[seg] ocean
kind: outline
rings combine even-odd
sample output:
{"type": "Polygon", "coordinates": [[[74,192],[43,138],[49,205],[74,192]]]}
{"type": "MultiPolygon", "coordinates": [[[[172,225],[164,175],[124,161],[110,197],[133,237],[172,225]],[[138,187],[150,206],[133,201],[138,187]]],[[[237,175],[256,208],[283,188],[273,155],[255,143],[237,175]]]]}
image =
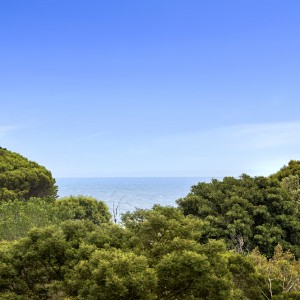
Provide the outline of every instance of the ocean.
{"type": "Polygon", "coordinates": [[[131,177],[107,177],[105,178],[59,178],[56,180],[58,187],[58,191],[59,197],[65,197],[71,195],[82,195],[91,196],[106,203],[109,207],[111,212],[117,208],[119,214],[129,211],[133,211],[137,208],[147,209],[151,208],[155,204],[176,206],[176,200],[186,196],[189,192],[191,187],[199,182],[208,182],[212,179],[209,177],[140,177],[135,178],[131,177]]]}

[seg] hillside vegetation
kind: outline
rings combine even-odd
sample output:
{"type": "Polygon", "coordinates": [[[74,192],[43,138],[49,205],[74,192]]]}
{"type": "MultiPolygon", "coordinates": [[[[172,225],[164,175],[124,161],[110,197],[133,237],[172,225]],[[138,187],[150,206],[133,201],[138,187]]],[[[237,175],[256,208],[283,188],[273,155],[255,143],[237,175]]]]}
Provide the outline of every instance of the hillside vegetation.
{"type": "Polygon", "coordinates": [[[240,178],[226,177],[222,180],[213,180],[209,183],[200,183],[192,187],[190,193],[184,198],[177,200],[178,207],[166,207],[157,205],[147,210],[140,209],[124,214],[119,225],[113,222],[107,206],[103,201],[81,195],[57,199],[57,188],[50,172],[44,168],[20,155],[0,148],[0,299],[21,300],[30,299],[101,300],[174,299],[248,300],[273,299],[300,299],[300,196],[300,161],[292,161],[276,173],[268,177],[253,177],[243,174],[240,178]]]}

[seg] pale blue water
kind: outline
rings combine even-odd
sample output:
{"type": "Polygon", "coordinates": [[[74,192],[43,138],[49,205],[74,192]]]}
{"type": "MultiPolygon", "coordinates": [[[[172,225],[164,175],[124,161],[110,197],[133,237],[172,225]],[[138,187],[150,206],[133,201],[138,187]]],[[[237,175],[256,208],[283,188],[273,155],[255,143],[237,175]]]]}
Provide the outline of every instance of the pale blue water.
{"type": "Polygon", "coordinates": [[[176,206],[175,200],[185,196],[189,193],[191,186],[196,184],[199,182],[209,182],[212,178],[204,177],[172,177],[168,178],[164,177],[130,178],[121,177],[119,178],[114,177],[110,178],[61,178],[57,179],[58,191],[59,197],[63,197],[71,195],[85,195],[93,197],[103,201],[109,206],[112,212],[113,207],[119,206],[119,214],[128,211],[132,211],[136,208],[150,208],[155,204],[176,206]]]}

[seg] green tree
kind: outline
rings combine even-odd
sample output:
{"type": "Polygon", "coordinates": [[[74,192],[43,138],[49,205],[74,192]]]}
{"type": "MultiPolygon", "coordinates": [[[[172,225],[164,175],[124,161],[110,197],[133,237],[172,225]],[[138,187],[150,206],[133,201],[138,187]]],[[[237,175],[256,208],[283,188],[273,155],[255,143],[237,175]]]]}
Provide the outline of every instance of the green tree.
{"type": "Polygon", "coordinates": [[[110,248],[123,249],[129,249],[128,245],[128,241],[130,240],[132,236],[130,232],[123,227],[119,225],[110,223],[104,223],[99,226],[96,226],[94,230],[89,233],[86,237],[86,241],[87,243],[95,246],[99,249],[105,248],[106,249],[110,248]]]}
{"type": "Polygon", "coordinates": [[[57,196],[57,188],[55,185],[55,181],[50,172],[45,167],[41,166],[36,163],[31,161],[16,153],[0,148],[0,203],[6,202],[10,200],[17,200],[15,199],[26,201],[33,197],[48,197],[50,201],[57,196]]]}
{"type": "Polygon", "coordinates": [[[73,292],[77,299],[103,300],[105,299],[110,300],[117,299],[122,300],[151,299],[155,299],[153,292],[156,286],[156,279],[155,272],[149,268],[146,257],[138,256],[133,253],[115,249],[106,250],[102,249],[94,252],[89,260],[81,261],[75,268],[69,281],[69,285],[73,288],[73,292]]]}
{"type": "Polygon", "coordinates": [[[299,209],[300,201],[300,179],[298,175],[289,175],[288,177],[284,177],[281,182],[281,184],[282,188],[286,190],[291,196],[293,200],[294,200],[297,207],[297,209],[299,209]]]}
{"type": "Polygon", "coordinates": [[[290,249],[298,256],[300,256],[300,230],[299,213],[291,196],[281,185],[277,179],[262,177],[251,177],[247,175],[243,175],[239,178],[225,177],[222,181],[214,180],[210,183],[200,183],[192,188],[191,193],[184,198],[177,200],[179,207],[186,215],[194,215],[205,221],[208,224],[202,234],[200,241],[203,242],[210,238],[218,239],[224,238],[230,249],[234,249],[238,252],[247,252],[258,246],[261,252],[271,258],[275,246],[279,243],[283,245],[285,249],[290,249]]]}
{"type": "Polygon", "coordinates": [[[59,208],[65,208],[69,210],[70,214],[65,218],[68,219],[89,220],[96,224],[107,222],[111,221],[111,215],[109,211],[108,206],[103,202],[91,197],[85,196],[79,195],[81,196],[72,196],[61,198],[54,203],[59,208]]]}
{"type": "Polygon", "coordinates": [[[300,296],[300,263],[290,251],[284,251],[280,245],[275,246],[274,256],[268,260],[266,256],[261,254],[257,248],[249,255],[255,265],[258,272],[261,276],[262,280],[259,286],[262,294],[264,295],[265,299],[292,299],[296,295],[300,296]]]}
{"type": "Polygon", "coordinates": [[[0,240],[14,240],[26,236],[29,230],[35,227],[43,227],[60,223],[64,220],[72,217],[70,211],[64,207],[59,208],[52,203],[43,198],[32,198],[26,202],[17,200],[5,202],[0,207],[0,240]]]}
{"type": "Polygon", "coordinates": [[[29,231],[26,237],[13,242],[4,241],[0,242],[0,291],[8,296],[15,295],[15,298],[23,296],[27,299],[64,299],[68,294],[65,278],[69,276],[73,271],[74,266],[82,260],[88,259],[92,253],[96,250],[96,247],[85,243],[86,236],[95,229],[96,225],[89,221],[85,220],[69,220],[57,226],[50,226],[42,228],[34,228],[29,231]]]}
{"type": "Polygon", "coordinates": [[[230,274],[228,267],[228,262],[224,254],[226,250],[225,245],[221,242],[212,241],[205,245],[198,245],[198,248],[191,251],[187,250],[179,251],[173,251],[163,256],[156,266],[158,281],[158,299],[221,299],[231,299],[232,295],[233,287],[230,274]]]}
{"type": "Polygon", "coordinates": [[[260,282],[260,276],[255,267],[249,256],[250,255],[238,254],[231,251],[226,253],[226,256],[228,260],[228,264],[229,270],[231,274],[233,283],[234,284],[233,299],[246,300],[250,300],[254,299],[257,300],[261,300],[265,299],[260,290],[258,286],[260,282]]]}
{"type": "Polygon", "coordinates": [[[110,221],[110,214],[107,207],[104,203],[92,198],[79,196],[77,197],[70,197],[51,202],[44,198],[32,198],[26,202],[17,200],[5,202],[0,207],[0,239],[13,240],[26,236],[29,230],[35,227],[41,228],[51,225],[57,225],[68,220],[89,220],[95,224],[102,224],[110,221]]]}
{"type": "Polygon", "coordinates": [[[63,267],[67,258],[66,255],[67,246],[62,231],[52,227],[42,229],[35,229],[30,232],[28,237],[9,244],[5,243],[1,243],[0,254],[1,258],[0,273],[0,278],[6,278],[1,283],[3,292],[9,292],[25,296],[29,299],[47,299],[48,293],[56,283],[62,280],[64,275],[63,267]]]}
{"type": "Polygon", "coordinates": [[[281,181],[286,177],[290,176],[291,175],[295,175],[299,177],[300,177],[300,161],[298,160],[290,160],[287,166],[283,166],[279,171],[274,174],[273,174],[269,177],[274,178],[275,178],[281,181]]]}
{"type": "Polygon", "coordinates": [[[205,244],[198,244],[203,230],[208,224],[192,216],[185,217],[181,211],[173,207],[167,207],[156,205],[151,209],[145,210],[139,209],[133,212],[123,215],[123,225],[128,232],[130,237],[126,243],[131,251],[148,258],[149,265],[156,270],[158,283],[156,293],[157,299],[229,299],[232,295],[233,284],[228,266],[228,260],[224,255],[226,251],[225,243],[214,241],[210,241],[205,244]]]}
{"type": "Polygon", "coordinates": [[[148,257],[153,264],[157,263],[157,261],[161,256],[174,250],[191,249],[197,242],[201,235],[201,229],[203,226],[203,222],[194,217],[185,217],[181,211],[173,207],[167,207],[156,205],[151,209],[147,210],[139,209],[131,213],[127,213],[122,216],[123,224],[127,230],[129,236],[127,242],[126,242],[132,250],[139,254],[142,254],[148,257]]]}

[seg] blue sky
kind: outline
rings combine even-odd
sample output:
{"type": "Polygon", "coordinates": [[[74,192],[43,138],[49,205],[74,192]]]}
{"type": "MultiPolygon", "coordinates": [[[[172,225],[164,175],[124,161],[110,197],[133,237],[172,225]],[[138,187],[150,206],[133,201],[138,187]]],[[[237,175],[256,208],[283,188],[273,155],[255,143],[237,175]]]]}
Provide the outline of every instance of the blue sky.
{"type": "Polygon", "coordinates": [[[291,159],[300,159],[300,1],[296,0],[209,0],[109,0],[6,0],[0,3],[0,145],[34,160],[50,169],[55,177],[130,176],[237,176],[244,172],[253,175],[268,175],[276,171],[291,159]]]}

